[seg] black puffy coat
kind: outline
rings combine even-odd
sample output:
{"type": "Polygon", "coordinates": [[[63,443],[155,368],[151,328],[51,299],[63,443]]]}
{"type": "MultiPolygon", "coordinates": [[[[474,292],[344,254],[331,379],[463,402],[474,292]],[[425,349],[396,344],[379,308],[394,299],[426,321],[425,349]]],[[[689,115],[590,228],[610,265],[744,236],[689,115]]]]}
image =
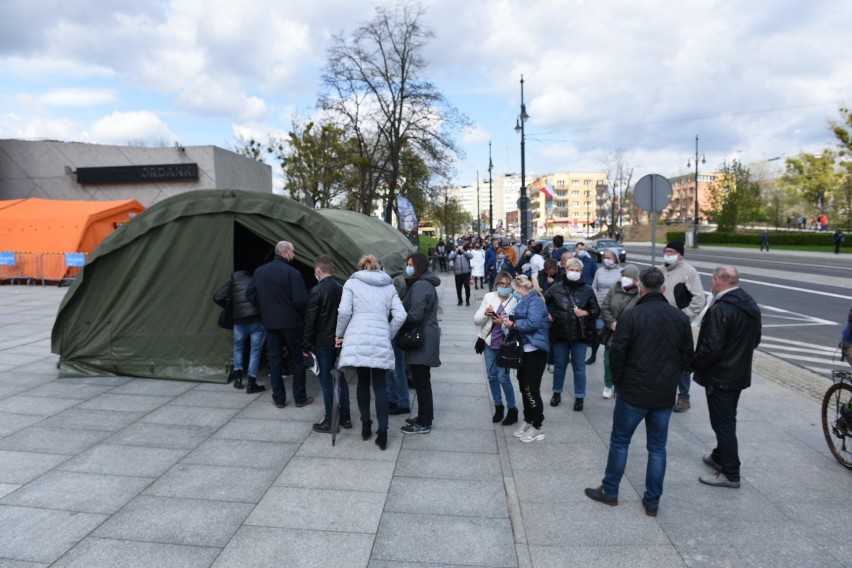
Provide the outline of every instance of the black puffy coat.
{"type": "Polygon", "coordinates": [[[710,306],[702,321],[694,358],[692,364],[695,382],[706,387],[710,386],[720,390],[741,390],[749,387],[751,383],[751,370],[754,350],[760,343],[762,326],[760,310],[757,304],[749,294],[740,288],[736,288],[725,293],[710,306]]]}
{"type": "Polygon", "coordinates": [[[229,298],[232,304],[233,318],[235,323],[243,324],[257,322],[260,318],[260,313],[257,307],[247,300],[246,292],[249,286],[253,282],[253,278],[247,271],[236,271],[232,276],[230,280],[226,283],[214,294],[213,301],[218,305],[224,307],[229,298]]]}
{"type": "Polygon", "coordinates": [[[333,346],[335,342],[335,335],[337,322],[338,310],[343,290],[343,286],[332,277],[328,276],[321,280],[311,289],[305,313],[304,334],[302,348],[304,352],[311,351],[314,345],[327,346],[333,346]]]}
{"type": "Polygon", "coordinates": [[[596,332],[595,327],[595,320],[600,316],[600,308],[593,289],[581,279],[577,281],[569,281],[563,273],[561,280],[550,287],[544,295],[545,301],[553,318],[550,328],[549,336],[551,341],[583,342],[587,343],[591,342],[596,332]],[[578,318],[573,311],[574,305],[589,312],[588,316],[578,318]]]}
{"type": "Polygon", "coordinates": [[[688,370],[693,354],[693,339],[689,319],[682,311],[671,305],[661,293],[650,293],[640,298],[633,308],[622,313],[612,338],[610,357],[610,365],[617,392],[627,403],[642,408],[669,408],[674,405],[681,372],[688,370]]]}

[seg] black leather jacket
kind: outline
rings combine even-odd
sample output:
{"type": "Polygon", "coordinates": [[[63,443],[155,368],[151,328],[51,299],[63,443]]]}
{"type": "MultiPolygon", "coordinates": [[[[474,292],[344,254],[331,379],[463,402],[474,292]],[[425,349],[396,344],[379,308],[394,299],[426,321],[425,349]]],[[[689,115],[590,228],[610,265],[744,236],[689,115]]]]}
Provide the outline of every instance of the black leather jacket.
{"type": "Polygon", "coordinates": [[[224,307],[230,298],[232,305],[234,322],[242,324],[247,323],[252,323],[260,319],[260,314],[258,308],[249,302],[246,296],[246,290],[253,280],[252,276],[247,271],[238,271],[232,274],[231,279],[227,282],[214,294],[213,301],[218,305],[224,307]]]}
{"type": "Polygon", "coordinates": [[[310,291],[305,314],[304,334],[302,348],[304,352],[311,351],[314,345],[328,346],[335,344],[335,334],[337,322],[338,310],[342,294],[343,288],[332,276],[321,279],[310,291]]]}
{"type": "Polygon", "coordinates": [[[710,307],[702,320],[695,355],[692,364],[695,382],[703,386],[724,390],[740,390],[750,387],[753,352],[760,342],[762,329],[760,309],[751,296],[741,288],[736,288],[720,296],[710,307]]]}
{"type": "Polygon", "coordinates": [[[595,320],[600,316],[600,308],[593,289],[581,279],[577,281],[569,281],[563,273],[560,281],[552,285],[544,295],[545,301],[553,318],[550,328],[550,341],[582,342],[587,343],[591,342],[596,332],[595,327],[595,320]],[[573,311],[574,305],[589,312],[588,316],[578,318],[573,311]]]}

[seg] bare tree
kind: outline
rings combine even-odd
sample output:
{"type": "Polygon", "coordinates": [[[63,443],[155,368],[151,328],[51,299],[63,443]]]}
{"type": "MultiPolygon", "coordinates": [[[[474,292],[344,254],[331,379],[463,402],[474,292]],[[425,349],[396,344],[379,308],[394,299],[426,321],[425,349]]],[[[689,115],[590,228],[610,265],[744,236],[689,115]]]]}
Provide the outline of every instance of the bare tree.
{"type": "Polygon", "coordinates": [[[462,153],[452,137],[452,132],[467,125],[469,120],[450,105],[441,92],[423,76],[427,64],[422,55],[423,48],[435,34],[420,24],[424,11],[419,5],[401,3],[392,8],[377,6],[375,17],[357,29],[347,38],[341,34],[334,36],[323,75],[326,92],[320,97],[319,106],[341,118],[358,142],[362,180],[358,200],[361,211],[369,210],[374,199],[381,197],[385,203],[384,219],[389,223],[401,182],[404,149],[408,148],[419,156],[433,176],[449,177],[454,157],[461,157],[462,153]]]}
{"type": "MultiPolygon", "coordinates": [[[[613,237],[622,227],[624,213],[629,212],[630,204],[627,203],[635,167],[629,163],[623,150],[618,149],[613,152],[605,154],[602,159],[608,182],[605,188],[605,198],[603,205],[606,214],[610,220],[608,224],[608,236],[613,237]]],[[[631,221],[636,219],[630,215],[631,221]]]]}

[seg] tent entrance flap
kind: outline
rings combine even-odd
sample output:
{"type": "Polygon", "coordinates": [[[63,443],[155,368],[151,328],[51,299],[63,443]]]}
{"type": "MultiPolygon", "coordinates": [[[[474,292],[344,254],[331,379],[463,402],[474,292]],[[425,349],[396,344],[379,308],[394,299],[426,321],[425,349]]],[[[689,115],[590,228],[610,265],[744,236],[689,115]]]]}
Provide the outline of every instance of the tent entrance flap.
{"type": "MultiPolygon", "coordinates": [[[[270,243],[236,220],[234,226],[233,259],[234,271],[243,270],[253,274],[258,267],[272,260],[274,256],[274,249],[277,242],[270,243]]],[[[298,247],[296,249],[296,257],[292,264],[298,270],[302,276],[307,288],[309,289],[317,283],[314,274],[313,257],[300,256],[298,247]]],[[[284,234],[279,240],[289,240],[288,235],[284,234]]]]}

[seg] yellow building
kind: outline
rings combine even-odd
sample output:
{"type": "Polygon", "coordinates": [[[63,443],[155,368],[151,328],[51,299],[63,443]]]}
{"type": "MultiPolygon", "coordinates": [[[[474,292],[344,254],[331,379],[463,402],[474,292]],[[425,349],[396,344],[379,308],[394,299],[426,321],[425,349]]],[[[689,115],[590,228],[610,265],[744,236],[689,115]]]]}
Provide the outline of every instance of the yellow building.
{"type": "Polygon", "coordinates": [[[538,177],[528,184],[528,195],[531,201],[531,211],[532,219],[531,232],[533,236],[550,235],[593,234],[597,232],[595,222],[601,216],[598,210],[601,195],[606,195],[607,181],[606,173],[600,172],[564,172],[538,177]],[[552,198],[548,198],[548,192],[552,192],[552,198]]]}
{"type": "MultiPolygon", "coordinates": [[[[661,217],[671,223],[684,223],[694,220],[695,214],[695,172],[687,174],[668,178],[672,186],[672,200],[668,207],[663,210],[661,217]]],[[[698,173],[698,189],[699,219],[703,223],[707,217],[704,213],[710,206],[710,199],[709,188],[718,181],[720,173],[698,173]]]]}

